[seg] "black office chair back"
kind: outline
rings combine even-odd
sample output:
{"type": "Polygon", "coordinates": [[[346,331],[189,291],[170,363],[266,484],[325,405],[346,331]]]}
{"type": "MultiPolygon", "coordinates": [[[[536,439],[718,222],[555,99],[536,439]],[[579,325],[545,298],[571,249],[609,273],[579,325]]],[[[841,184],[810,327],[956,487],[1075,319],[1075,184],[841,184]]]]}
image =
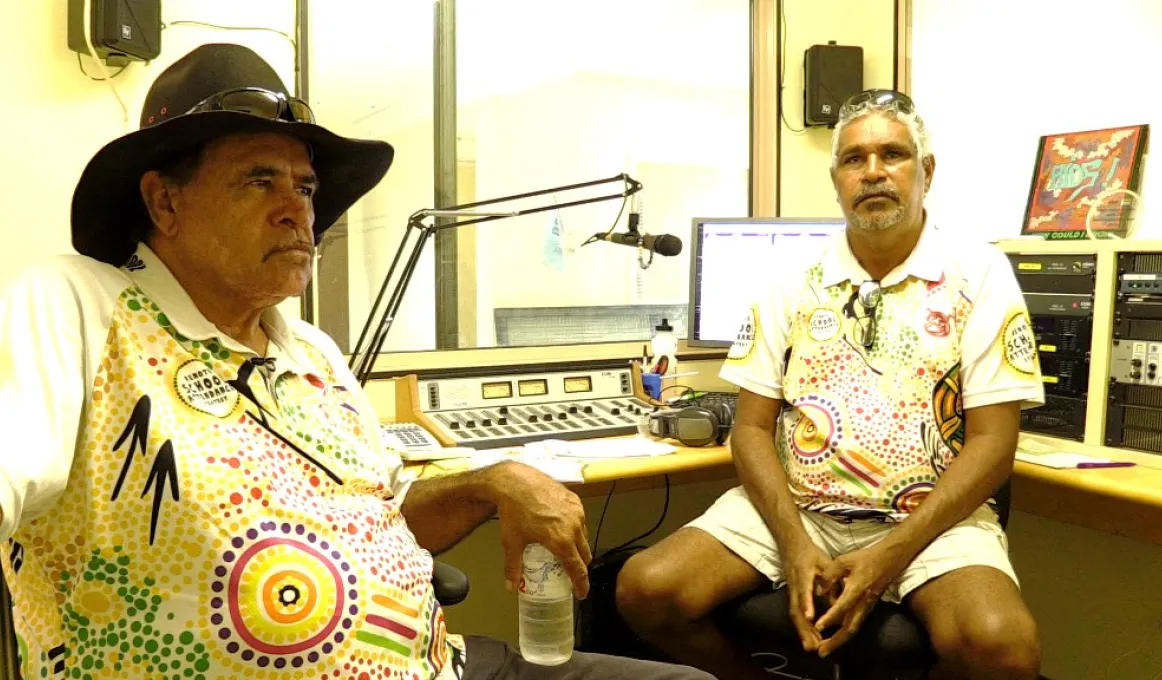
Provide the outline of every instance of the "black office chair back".
{"type": "Polygon", "coordinates": [[[20,659],[19,659],[10,598],[4,578],[0,575],[0,680],[19,680],[20,659]]]}
{"type": "Polygon", "coordinates": [[[437,601],[444,607],[450,606],[460,603],[468,596],[470,586],[468,576],[458,569],[445,563],[434,560],[432,582],[437,601]]]}
{"type": "Polygon", "coordinates": [[[998,522],[1002,528],[1007,529],[1010,516],[1012,495],[1011,488],[1011,479],[1007,479],[994,495],[995,506],[994,507],[998,515],[998,522]]]}

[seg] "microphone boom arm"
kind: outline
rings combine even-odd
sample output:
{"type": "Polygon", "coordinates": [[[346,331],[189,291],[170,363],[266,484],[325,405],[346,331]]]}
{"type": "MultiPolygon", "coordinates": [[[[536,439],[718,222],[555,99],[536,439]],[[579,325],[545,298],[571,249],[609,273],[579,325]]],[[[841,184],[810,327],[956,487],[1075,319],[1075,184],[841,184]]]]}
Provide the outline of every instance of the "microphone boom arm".
{"type": "Polygon", "coordinates": [[[641,190],[642,184],[623,173],[612,177],[443,208],[420,210],[410,216],[402,238],[350,357],[349,365],[362,387],[370,379],[377,358],[397,315],[426,243],[435,233],[449,229],[552,210],[618,199],[625,199],[641,190]],[[473,208],[607,184],[622,181],[623,189],[618,193],[512,211],[477,211],[473,208]],[[397,268],[406,252],[407,256],[398,280],[381,312],[380,308],[397,268]],[[445,218],[457,216],[469,217],[460,221],[424,223],[428,217],[445,218]],[[414,233],[415,238],[408,252],[408,240],[414,233]]]}

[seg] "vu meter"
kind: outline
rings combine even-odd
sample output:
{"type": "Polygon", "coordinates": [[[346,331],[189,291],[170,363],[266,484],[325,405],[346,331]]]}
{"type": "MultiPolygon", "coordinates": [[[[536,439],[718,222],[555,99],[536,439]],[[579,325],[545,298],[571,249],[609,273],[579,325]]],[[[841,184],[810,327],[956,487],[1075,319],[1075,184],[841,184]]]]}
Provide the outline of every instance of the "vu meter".
{"type": "Polygon", "coordinates": [[[493,399],[510,398],[513,396],[512,383],[510,381],[482,383],[482,395],[484,399],[493,399]]]}
{"type": "Polygon", "coordinates": [[[564,392],[569,394],[578,393],[591,392],[593,388],[592,383],[592,378],[588,376],[579,376],[577,377],[568,377],[564,378],[564,392]]]}
{"type": "Polygon", "coordinates": [[[546,395],[548,391],[547,379],[532,379],[530,380],[522,380],[518,382],[518,389],[519,395],[523,397],[530,396],[537,396],[546,395]]]}

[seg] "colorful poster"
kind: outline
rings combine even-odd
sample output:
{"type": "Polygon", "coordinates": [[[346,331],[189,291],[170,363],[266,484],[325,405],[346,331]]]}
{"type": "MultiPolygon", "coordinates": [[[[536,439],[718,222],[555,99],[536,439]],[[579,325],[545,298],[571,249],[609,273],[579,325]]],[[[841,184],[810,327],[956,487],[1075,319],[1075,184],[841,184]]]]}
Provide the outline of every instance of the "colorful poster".
{"type": "Polygon", "coordinates": [[[1049,135],[1041,138],[1037,154],[1037,161],[1021,234],[1042,234],[1049,239],[1086,239],[1086,219],[1091,208],[1096,204],[1091,226],[1094,234],[1107,233],[1125,236],[1138,202],[1127,194],[1114,191],[1120,189],[1139,190],[1142,160],[1147,145],[1148,124],[1091,131],[1049,135]]]}

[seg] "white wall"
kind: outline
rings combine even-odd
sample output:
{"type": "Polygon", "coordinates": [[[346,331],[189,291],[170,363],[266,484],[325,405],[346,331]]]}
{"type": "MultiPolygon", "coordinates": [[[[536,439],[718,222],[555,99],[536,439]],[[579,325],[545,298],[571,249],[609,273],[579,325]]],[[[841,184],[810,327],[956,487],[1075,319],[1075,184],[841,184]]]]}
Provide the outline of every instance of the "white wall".
{"type": "MultiPolygon", "coordinates": [[[[0,224],[4,245],[0,250],[0,283],[37,257],[72,252],[69,223],[72,191],[86,163],[100,147],[123,133],[136,128],[142,102],[150,83],[164,68],[200,44],[208,42],[235,42],[250,46],[272,64],[290,88],[294,85],[294,51],[290,42],[279,34],[257,31],[223,31],[179,25],[163,31],[161,57],[150,64],[134,63],[113,82],[128,108],[128,124],[107,83],[91,81],[78,70],[76,54],[67,49],[66,0],[0,3],[0,25],[8,28],[0,54],[0,81],[4,86],[4,102],[0,109],[0,128],[6,133],[0,182],[0,224]]],[[[267,27],[294,34],[294,0],[167,0],[162,5],[163,21],[193,20],[224,25],[267,27]]],[[[82,59],[90,74],[100,74],[91,57],[82,59]]],[[[297,300],[288,302],[287,309],[297,314],[297,300]]]]}
{"type": "Polygon", "coordinates": [[[894,27],[896,19],[893,0],[785,0],[783,4],[786,19],[785,84],[782,100],[786,121],[782,131],[782,163],[779,181],[781,188],[780,215],[788,217],[843,217],[830,179],[831,141],[832,131],[825,127],[803,128],[803,65],[805,49],[834,40],[840,45],[862,46],[864,59],[864,88],[892,87],[894,72],[894,27]]]}
{"type": "MultiPolygon", "coordinates": [[[[1041,135],[1150,123],[1155,134],[1162,131],[1162,90],[1158,88],[1152,71],[1162,60],[1162,4],[1156,0],[1106,0],[1100,4],[1083,0],[1047,0],[952,2],[945,0],[916,0],[913,12],[913,94],[931,130],[938,169],[928,204],[943,225],[989,237],[1019,236],[1041,135]]],[[[1162,200],[1162,175],[1157,162],[1148,160],[1142,189],[1145,201],[1138,233],[1156,238],[1162,234],[1162,210],[1151,210],[1151,202],[1162,200]]]]}
{"type": "MultiPolygon", "coordinates": [[[[913,12],[913,96],[932,133],[938,171],[927,203],[940,224],[987,237],[1014,237],[1020,232],[1041,135],[1144,123],[1152,124],[1156,135],[1162,122],[1162,92],[1153,84],[1151,68],[1162,61],[1162,4],[1154,0],[1107,0],[1101,4],[1076,0],[976,1],[916,0],[913,12]]],[[[1044,648],[1043,674],[1055,680],[1154,680],[1162,669],[1162,601],[1157,576],[1162,560],[1162,547],[1016,513],[1009,529],[1014,561],[1025,596],[1041,628],[1044,648]]],[[[1143,191],[1146,201],[1138,234],[1159,236],[1161,211],[1149,207],[1161,197],[1159,164],[1148,160],[1143,191]]]]}

